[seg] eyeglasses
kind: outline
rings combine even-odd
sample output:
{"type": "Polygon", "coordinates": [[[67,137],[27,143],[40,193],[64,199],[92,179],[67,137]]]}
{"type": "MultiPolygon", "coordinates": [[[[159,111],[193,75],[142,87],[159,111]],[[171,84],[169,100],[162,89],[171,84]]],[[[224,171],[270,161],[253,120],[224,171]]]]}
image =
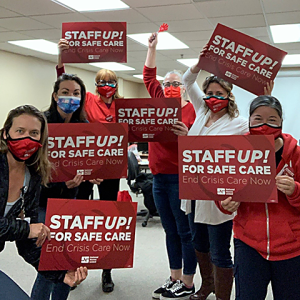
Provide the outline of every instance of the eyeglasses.
{"type": "Polygon", "coordinates": [[[163,85],[165,87],[170,87],[172,85],[174,87],[179,87],[180,85],[184,85],[182,83],[177,81],[172,81],[174,82],[164,82],[163,85]]]}
{"type": "Polygon", "coordinates": [[[115,88],[117,86],[117,82],[115,80],[109,81],[99,80],[101,81],[98,81],[94,84],[98,87],[103,87],[107,85],[108,86],[115,88]]]}

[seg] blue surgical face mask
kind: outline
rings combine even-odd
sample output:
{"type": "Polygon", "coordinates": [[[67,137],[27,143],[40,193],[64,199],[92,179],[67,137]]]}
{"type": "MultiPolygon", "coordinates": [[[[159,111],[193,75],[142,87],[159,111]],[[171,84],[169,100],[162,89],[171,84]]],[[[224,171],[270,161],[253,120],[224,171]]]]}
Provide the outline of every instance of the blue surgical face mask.
{"type": "Polygon", "coordinates": [[[80,101],[81,99],[77,97],[67,96],[59,96],[58,99],[57,104],[58,106],[64,113],[69,114],[70,114],[76,111],[80,106],[80,101]]]}

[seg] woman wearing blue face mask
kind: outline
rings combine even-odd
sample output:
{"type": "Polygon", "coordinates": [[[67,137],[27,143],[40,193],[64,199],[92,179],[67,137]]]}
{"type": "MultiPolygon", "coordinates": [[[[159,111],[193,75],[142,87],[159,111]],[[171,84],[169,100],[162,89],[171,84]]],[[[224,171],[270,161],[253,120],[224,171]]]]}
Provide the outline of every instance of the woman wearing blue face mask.
{"type": "MultiPolygon", "coordinates": [[[[51,100],[51,104],[48,110],[44,113],[48,123],[86,123],[87,121],[85,117],[84,107],[86,91],[85,86],[81,79],[75,75],[71,74],[63,74],[55,82],[51,100]]],[[[73,199],[77,196],[78,188],[79,184],[84,184],[82,175],[76,175],[73,179],[66,182],[49,183],[47,187],[42,187],[39,205],[39,218],[40,222],[44,222],[48,198],[56,198],[73,199]]],[[[35,300],[48,300],[50,297],[50,293],[52,296],[52,300],[63,300],[67,299],[70,290],[69,286],[63,283],[52,283],[39,273],[34,285],[31,296],[35,300]]],[[[101,184],[101,179],[91,181],[94,183],[101,184]]]]}

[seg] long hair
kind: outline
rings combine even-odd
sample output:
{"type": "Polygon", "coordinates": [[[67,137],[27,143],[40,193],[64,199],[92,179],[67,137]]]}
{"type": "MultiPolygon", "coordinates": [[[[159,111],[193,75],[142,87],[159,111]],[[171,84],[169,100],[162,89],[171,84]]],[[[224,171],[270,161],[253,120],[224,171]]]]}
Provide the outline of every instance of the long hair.
{"type": "Polygon", "coordinates": [[[41,176],[43,185],[47,184],[49,180],[51,169],[51,165],[48,159],[48,131],[47,122],[42,112],[41,112],[35,107],[31,105],[24,105],[16,108],[10,111],[4,124],[2,129],[0,131],[0,153],[7,153],[8,151],[7,143],[4,137],[4,133],[7,135],[9,131],[12,126],[14,118],[18,117],[23,114],[27,114],[36,118],[40,121],[41,125],[41,135],[40,142],[43,146],[35,153],[25,162],[27,166],[33,167],[36,172],[41,176]]]}
{"type": "Polygon", "coordinates": [[[69,80],[70,81],[74,81],[80,86],[81,90],[81,96],[80,107],[73,113],[72,118],[79,120],[80,122],[84,122],[86,121],[86,117],[84,108],[86,95],[86,89],[84,84],[82,80],[77,76],[73,74],[69,74],[65,73],[63,74],[57,78],[57,80],[54,84],[53,92],[51,98],[51,104],[49,108],[49,112],[56,111],[57,111],[57,103],[54,98],[53,94],[58,92],[61,82],[69,80]]]}
{"type": "MultiPolygon", "coordinates": [[[[124,98],[119,94],[118,89],[118,79],[116,73],[111,70],[106,69],[102,69],[98,71],[96,75],[95,80],[96,83],[100,81],[101,80],[105,80],[106,76],[107,78],[108,76],[109,80],[114,81],[117,83],[115,94],[112,97],[112,99],[117,99],[124,98]]],[[[99,91],[98,93],[98,89],[96,86],[95,93],[100,96],[99,91]]]]}
{"type": "Polygon", "coordinates": [[[225,89],[228,94],[228,100],[229,98],[228,105],[228,113],[230,117],[231,118],[235,118],[239,116],[239,112],[235,99],[234,95],[232,93],[233,85],[223,79],[216,76],[211,76],[206,78],[202,85],[202,89],[205,94],[208,88],[211,83],[217,83],[224,89],[225,89]]]}

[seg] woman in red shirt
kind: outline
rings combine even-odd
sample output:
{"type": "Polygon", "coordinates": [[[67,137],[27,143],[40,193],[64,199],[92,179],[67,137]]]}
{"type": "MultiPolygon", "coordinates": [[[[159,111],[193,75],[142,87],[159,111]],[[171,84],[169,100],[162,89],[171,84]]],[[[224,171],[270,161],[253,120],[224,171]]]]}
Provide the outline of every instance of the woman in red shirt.
{"type": "Polygon", "coordinates": [[[300,148],[295,140],[291,135],[282,133],[282,108],[280,102],[273,96],[259,96],[253,100],[250,106],[250,115],[249,119],[250,135],[273,135],[275,140],[275,154],[277,170],[276,183],[278,194],[278,203],[235,202],[231,196],[217,205],[223,212],[230,214],[237,210],[237,214],[233,221],[235,256],[234,260],[235,268],[236,300],[262,300],[266,298],[268,284],[271,283],[274,299],[283,299],[296,300],[300,299],[300,275],[299,271],[300,267],[300,148]]]}
{"type": "MultiPolygon", "coordinates": [[[[180,208],[181,202],[179,198],[178,159],[178,142],[173,142],[161,143],[152,141],[149,145],[149,166],[153,175],[153,193],[155,204],[160,216],[162,224],[166,234],[166,243],[170,269],[170,276],[162,286],[153,291],[152,297],[156,299],[185,299],[195,292],[193,281],[197,263],[187,216],[180,208]]],[[[163,98],[180,97],[182,109],[182,122],[178,122],[174,127],[174,133],[178,135],[186,135],[188,130],[192,125],[195,119],[195,112],[192,104],[183,99],[183,94],[185,90],[182,83],[182,75],[177,71],[168,72],[164,79],[163,88],[156,79],[156,56],[157,34],[153,33],[149,40],[147,57],[144,68],[143,77],[145,85],[149,93],[152,98],[163,98]]]]}

